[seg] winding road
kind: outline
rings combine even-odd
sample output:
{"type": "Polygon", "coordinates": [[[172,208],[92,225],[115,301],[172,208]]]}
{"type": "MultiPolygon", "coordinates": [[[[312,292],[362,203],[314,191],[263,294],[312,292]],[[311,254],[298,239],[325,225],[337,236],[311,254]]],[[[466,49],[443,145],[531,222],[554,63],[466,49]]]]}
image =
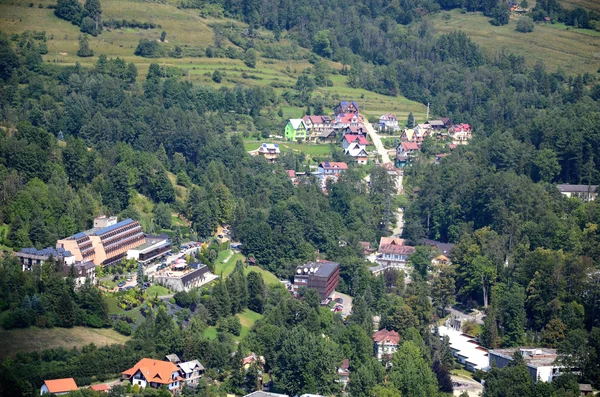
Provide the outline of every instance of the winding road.
{"type": "Polygon", "coordinates": [[[383,164],[391,162],[387,149],[385,149],[380,137],[366,117],[361,116],[362,120],[371,139],[376,148],[377,153],[381,155],[382,161],[383,164]]]}

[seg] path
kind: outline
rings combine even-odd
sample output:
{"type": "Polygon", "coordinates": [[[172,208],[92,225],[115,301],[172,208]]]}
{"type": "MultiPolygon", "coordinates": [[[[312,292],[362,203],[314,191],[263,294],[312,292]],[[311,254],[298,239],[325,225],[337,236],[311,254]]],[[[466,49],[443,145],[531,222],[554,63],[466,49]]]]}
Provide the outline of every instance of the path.
{"type": "Polygon", "coordinates": [[[460,376],[455,375],[451,375],[451,379],[454,387],[453,395],[458,396],[465,391],[468,393],[469,397],[477,397],[481,395],[480,393],[483,393],[483,385],[476,381],[460,376]]]}
{"type": "Polygon", "coordinates": [[[395,236],[401,236],[403,231],[404,224],[403,215],[403,208],[398,208],[397,213],[397,221],[396,225],[391,233],[395,236]]]}
{"type": "Polygon", "coordinates": [[[361,116],[363,120],[367,131],[376,148],[377,153],[381,155],[382,161],[383,164],[392,162],[389,156],[388,151],[384,146],[382,142],[380,137],[375,130],[372,125],[366,118],[361,116]]]}

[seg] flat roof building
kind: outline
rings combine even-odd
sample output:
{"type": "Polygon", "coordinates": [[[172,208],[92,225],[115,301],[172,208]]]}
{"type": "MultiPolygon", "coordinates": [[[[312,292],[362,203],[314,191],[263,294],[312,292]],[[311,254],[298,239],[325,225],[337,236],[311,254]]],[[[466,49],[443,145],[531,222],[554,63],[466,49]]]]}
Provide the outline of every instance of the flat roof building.
{"type": "Polygon", "coordinates": [[[75,256],[69,251],[62,248],[55,248],[49,247],[40,250],[33,248],[24,248],[14,254],[18,258],[21,263],[23,271],[31,271],[34,266],[41,266],[44,262],[48,261],[51,257],[57,261],[61,261],[68,265],[75,263],[75,256]]]}
{"type": "Polygon", "coordinates": [[[502,368],[507,366],[513,360],[513,356],[517,350],[521,353],[528,371],[534,382],[540,380],[544,382],[552,382],[553,378],[564,373],[570,373],[571,370],[563,367],[556,362],[557,356],[557,350],[545,348],[531,348],[524,347],[520,348],[512,348],[489,350],[489,365],[491,368],[494,364],[497,368],[502,368]]]}
{"type": "Polygon", "coordinates": [[[145,243],[133,249],[127,250],[127,259],[133,259],[145,265],[157,258],[166,255],[166,253],[171,251],[171,243],[168,236],[164,235],[157,236],[147,235],[145,237],[145,243]]]}
{"type": "Polygon", "coordinates": [[[186,291],[190,291],[191,289],[199,287],[205,283],[209,278],[214,277],[209,271],[208,267],[204,264],[197,263],[189,265],[190,269],[182,271],[166,271],[155,275],[155,281],[160,284],[176,292],[186,291]]]}
{"type": "Polygon", "coordinates": [[[110,265],[123,259],[126,255],[127,251],[145,244],[145,236],[138,221],[127,219],[115,223],[116,217],[109,217],[101,216],[94,219],[94,225],[103,226],[99,228],[94,228],[57,241],[56,247],[70,251],[75,257],[77,261],[91,261],[98,265],[110,265]]]}
{"type": "Polygon", "coordinates": [[[453,355],[459,363],[463,364],[467,370],[473,372],[476,370],[485,370],[489,365],[488,350],[483,347],[477,342],[475,338],[465,334],[458,330],[444,326],[440,326],[438,330],[440,337],[448,336],[451,350],[453,355]]]}
{"type": "Polygon", "coordinates": [[[296,295],[300,287],[315,288],[319,294],[321,300],[325,300],[327,298],[333,293],[339,282],[339,277],[340,265],[336,262],[324,261],[309,262],[304,265],[297,267],[294,279],[293,292],[296,295]]]}

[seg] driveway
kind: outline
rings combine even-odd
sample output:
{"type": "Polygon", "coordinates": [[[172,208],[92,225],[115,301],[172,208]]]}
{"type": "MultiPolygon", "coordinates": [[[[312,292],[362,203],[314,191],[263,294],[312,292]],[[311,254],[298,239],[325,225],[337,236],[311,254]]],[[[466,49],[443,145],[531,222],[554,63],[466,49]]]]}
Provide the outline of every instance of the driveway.
{"type": "MultiPolygon", "coordinates": [[[[179,258],[185,258],[185,256],[193,253],[197,251],[195,250],[201,249],[198,247],[192,247],[185,250],[181,251],[177,254],[175,254],[166,257],[166,261],[167,265],[169,265],[179,258]]],[[[150,275],[154,274],[157,270],[156,270],[159,265],[159,263],[152,265],[145,268],[145,273],[146,275],[150,275]]]]}
{"type": "Polygon", "coordinates": [[[403,215],[403,210],[402,208],[398,208],[396,215],[397,215],[397,221],[396,225],[391,233],[395,236],[401,236],[403,231],[404,224],[403,215]]]}
{"type": "Polygon", "coordinates": [[[367,118],[361,116],[367,131],[376,148],[377,152],[381,155],[382,161],[383,164],[392,162],[389,156],[388,151],[384,146],[382,142],[380,137],[373,127],[371,123],[369,123],[367,118]]]}
{"type": "Polygon", "coordinates": [[[353,298],[350,296],[336,291],[332,294],[332,299],[334,300],[337,298],[341,298],[343,307],[341,315],[344,318],[348,316],[352,313],[352,302],[353,298]]]}

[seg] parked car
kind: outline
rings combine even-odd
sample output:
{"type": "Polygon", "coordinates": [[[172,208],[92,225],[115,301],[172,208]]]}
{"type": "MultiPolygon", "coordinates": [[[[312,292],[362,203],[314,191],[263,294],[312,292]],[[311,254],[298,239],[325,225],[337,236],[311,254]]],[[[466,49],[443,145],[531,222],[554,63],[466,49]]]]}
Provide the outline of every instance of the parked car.
{"type": "Polygon", "coordinates": [[[118,285],[118,287],[123,287],[125,284],[125,282],[121,281],[123,282],[119,282],[118,285]]]}
{"type": "Polygon", "coordinates": [[[128,278],[127,276],[127,281],[132,281],[132,277],[130,275],[128,278]]]}
{"type": "Polygon", "coordinates": [[[220,233],[217,237],[221,239],[222,239],[225,237],[221,234],[220,233]]]}
{"type": "Polygon", "coordinates": [[[341,298],[337,298],[334,300],[336,303],[341,303],[339,304],[343,303],[343,299],[341,298]]]}
{"type": "Polygon", "coordinates": [[[171,256],[172,254],[170,251],[166,253],[167,256],[171,256]]]}

